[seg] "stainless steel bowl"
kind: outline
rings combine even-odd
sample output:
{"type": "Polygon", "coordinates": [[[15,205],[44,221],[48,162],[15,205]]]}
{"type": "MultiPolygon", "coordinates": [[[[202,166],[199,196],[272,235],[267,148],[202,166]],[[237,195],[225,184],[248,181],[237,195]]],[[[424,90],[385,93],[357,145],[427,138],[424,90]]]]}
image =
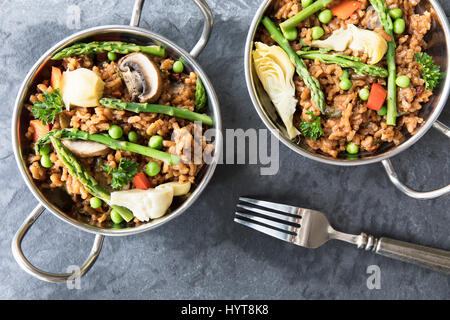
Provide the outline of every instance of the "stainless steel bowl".
{"type": "Polygon", "coordinates": [[[450,131],[448,127],[437,120],[448,99],[450,87],[450,76],[447,71],[449,70],[450,34],[449,24],[444,11],[436,0],[423,1],[419,10],[425,10],[432,6],[436,12],[428,40],[429,46],[428,51],[435,59],[446,75],[440,88],[436,89],[430,102],[422,109],[421,114],[425,121],[419,131],[414,135],[409,137],[401,144],[397,146],[386,146],[374,154],[366,154],[357,159],[352,160],[344,159],[335,159],[313,151],[304,146],[289,139],[286,130],[271,101],[259,80],[255,71],[251,56],[255,36],[259,22],[273,0],[264,0],[253,18],[246,41],[245,56],[245,70],[247,86],[253,104],[257,112],[268,129],[284,144],[292,150],[301,155],[313,160],[329,164],[343,166],[350,166],[363,165],[378,162],[382,163],[392,183],[400,190],[409,196],[418,199],[432,199],[450,193],[450,185],[437,190],[425,192],[420,192],[410,189],[399,180],[390,160],[390,158],[406,150],[416,142],[432,127],[433,127],[450,138],[450,131]]]}
{"type": "Polygon", "coordinates": [[[200,39],[189,53],[161,35],[146,30],[138,27],[144,0],[137,0],[134,6],[130,26],[111,25],[92,28],[74,34],[57,43],[40,58],[28,73],[20,89],[16,100],[12,123],[12,140],[16,161],[25,182],[30,190],[40,203],[27,218],[14,237],[12,244],[12,248],[15,259],[24,270],[39,279],[51,282],[63,282],[75,275],[71,274],[60,274],[50,273],[40,270],[31,264],[24,255],[21,248],[22,239],[31,226],[44,210],[46,209],[62,220],[84,231],[96,234],[94,244],[88,258],[77,275],[83,276],[92,266],[101,251],[104,236],[123,236],[132,235],[147,231],[165,224],[187,210],[199,197],[212,177],[220,156],[222,142],[220,133],[222,128],[222,124],[218,100],[210,80],[195,59],[207,43],[211,32],[213,21],[212,13],[205,0],[193,0],[200,9],[204,17],[204,28],[200,39]],[[204,167],[199,176],[200,180],[185,201],[167,215],[140,226],[121,229],[110,229],[97,227],[83,223],[71,217],[53,203],[38,189],[28,171],[22,148],[25,143],[24,136],[27,126],[22,117],[23,105],[31,91],[43,76],[42,74],[52,63],[51,57],[60,50],[77,42],[88,42],[93,40],[100,41],[117,40],[145,45],[156,44],[164,46],[169,55],[176,59],[182,57],[186,70],[196,72],[203,82],[209,99],[208,113],[214,120],[215,138],[214,145],[216,150],[211,163],[204,167]]]}

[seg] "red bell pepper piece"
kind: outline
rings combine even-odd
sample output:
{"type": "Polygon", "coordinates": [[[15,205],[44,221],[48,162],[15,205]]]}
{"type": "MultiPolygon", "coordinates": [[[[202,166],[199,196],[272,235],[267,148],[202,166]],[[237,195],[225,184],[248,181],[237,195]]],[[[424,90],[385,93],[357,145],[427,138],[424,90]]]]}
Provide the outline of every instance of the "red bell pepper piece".
{"type": "Polygon", "coordinates": [[[134,186],[138,189],[143,190],[147,190],[152,187],[151,186],[150,182],[146,176],[145,173],[141,172],[137,173],[139,174],[136,174],[132,181],[134,186]]]}
{"type": "Polygon", "coordinates": [[[49,124],[45,125],[39,120],[31,120],[30,122],[30,126],[33,127],[34,131],[33,136],[34,143],[35,142],[41,137],[50,131],[50,126],[49,124]]]}
{"type": "Polygon", "coordinates": [[[345,20],[348,18],[356,11],[361,7],[362,3],[359,1],[348,0],[342,2],[335,6],[331,8],[333,15],[338,17],[341,19],[345,20]]]}
{"type": "Polygon", "coordinates": [[[382,107],[386,99],[387,95],[387,90],[380,85],[376,83],[374,83],[371,88],[367,105],[368,108],[377,111],[382,107]]]}
{"type": "Polygon", "coordinates": [[[61,89],[62,83],[61,85],[62,79],[62,73],[60,69],[56,67],[52,67],[51,78],[51,87],[54,89],[61,89]]]}

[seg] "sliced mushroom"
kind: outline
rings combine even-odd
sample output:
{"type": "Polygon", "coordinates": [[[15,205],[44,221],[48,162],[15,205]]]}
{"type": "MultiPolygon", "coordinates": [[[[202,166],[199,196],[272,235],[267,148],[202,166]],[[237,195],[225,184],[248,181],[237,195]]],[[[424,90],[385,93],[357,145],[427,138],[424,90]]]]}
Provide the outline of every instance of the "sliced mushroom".
{"type": "Polygon", "coordinates": [[[152,60],[145,54],[140,52],[136,52],[127,55],[120,60],[118,66],[124,81],[133,101],[138,98],[141,103],[154,102],[160,97],[162,90],[162,80],[160,70],[152,60]]]}
{"type": "Polygon", "coordinates": [[[109,147],[103,144],[91,141],[75,140],[62,140],[63,144],[75,155],[84,158],[104,155],[109,151],[109,147]]]}

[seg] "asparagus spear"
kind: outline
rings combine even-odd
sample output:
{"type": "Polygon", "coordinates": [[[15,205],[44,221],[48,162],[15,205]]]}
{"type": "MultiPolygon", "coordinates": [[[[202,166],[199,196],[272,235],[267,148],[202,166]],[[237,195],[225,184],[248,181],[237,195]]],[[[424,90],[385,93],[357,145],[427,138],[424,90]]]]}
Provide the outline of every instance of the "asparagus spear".
{"type": "Polygon", "coordinates": [[[206,125],[212,126],[213,122],[212,118],[205,114],[198,113],[185,109],[168,106],[164,105],[160,105],[144,103],[139,103],[125,102],[118,99],[106,98],[102,98],[99,103],[108,108],[121,110],[125,110],[137,113],[144,112],[148,112],[164,114],[193,121],[199,121],[206,125]]]}
{"type": "Polygon", "coordinates": [[[73,139],[91,141],[97,142],[106,145],[112,149],[117,150],[123,150],[136,153],[166,162],[171,165],[175,165],[179,163],[180,159],[178,156],[130,142],[126,141],[115,140],[107,135],[101,134],[90,134],[87,132],[71,128],[73,129],[67,129],[53,130],[44,135],[36,142],[35,147],[36,154],[39,154],[39,152],[43,146],[49,143],[50,138],[54,137],[61,139],[73,139]]]}
{"type": "Polygon", "coordinates": [[[196,84],[195,99],[195,110],[198,111],[202,111],[206,105],[207,99],[207,97],[204,86],[200,78],[198,76],[196,84]]]}
{"type": "Polygon", "coordinates": [[[361,62],[357,60],[353,57],[341,54],[329,54],[322,51],[297,51],[297,54],[301,57],[305,59],[309,59],[313,60],[318,59],[323,63],[336,64],[342,67],[347,68],[351,68],[357,73],[362,75],[367,74],[377,77],[386,78],[388,75],[388,71],[381,67],[366,64],[361,62]]]}
{"type": "Polygon", "coordinates": [[[290,38],[293,37],[293,31],[296,25],[305,20],[310,16],[314,14],[331,3],[334,0],[317,0],[317,1],[305,8],[301,11],[292,17],[286,20],[280,24],[280,28],[286,38],[292,40],[296,39],[296,32],[294,39],[290,38]]]}
{"type": "Polygon", "coordinates": [[[164,57],[165,53],[165,49],[160,46],[139,46],[135,44],[116,41],[110,42],[98,42],[94,41],[89,43],[78,43],[64,49],[60,51],[53,56],[52,60],[59,60],[67,57],[79,55],[87,55],[95,53],[113,52],[121,54],[128,54],[134,52],[142,52],[146,54],[164,57]]]}
{"type": "Polygon", "coordinates": [[[304,61],[300,58],[290,46],[289,43],[276,26],[268,17],[264,17],[262,21],[263,24],[269,32],[271,36],[280,46],[288,55],[291,61],[296,68],[297,74],[302,78],[306,85],[310,90],[312,99],[316,105],[322,113],[329,117],[340,117],[340,112],[336,109],[329,108],[325,107],[325,99],[324,94],[321,89],[319,81],[315,78],[311,76],[304,61]]]}
{"type": "Polygon", "coordinates": [[[397,101],[396,78],[396,60],[395,62],[396,45],[394,36],[393,31],[393,24],[391,18],[388,13],[386,2],[383,0],[370,0],[370,2],[377,12],[386,33],[388,33],[392,40],[388,44],[388,50],[386,56],[387,63],[388,67],[388,77],[387,110],[386,121],[387,125],[396,125],[397,109],[397,101]]]}
{"type": "MultiPolygon", "coordinates": [[[[110,205],[110,193],[107,189],[102,186],[85,170],[81,164],[73,155],[63,144],[60,139],[59,139],[54,136],[50,136],[49,138],[59,158],[63,163],[72,177],[77,179],[85,188],[91,195],[100,199],[109,205],[110,205]]],[[[128,222],[132,220],[134,217],[133,213],[125,207],[115,206],[110,206],[114,209],[128,222]]]]}

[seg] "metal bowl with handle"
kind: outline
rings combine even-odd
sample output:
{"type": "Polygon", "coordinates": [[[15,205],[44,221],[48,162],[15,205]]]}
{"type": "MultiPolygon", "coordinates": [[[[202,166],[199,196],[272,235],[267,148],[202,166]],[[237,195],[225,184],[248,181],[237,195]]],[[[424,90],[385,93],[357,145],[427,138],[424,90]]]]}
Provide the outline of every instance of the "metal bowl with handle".
{"type": "Polygon", "coordinates": [[[192,0],[199,8],[204,18],[204,25],[201,37],[189,53],[163,36],[138,27],[143,6],[145,0],[137,0],[134,6],[130,26],[112,25],[91,28],[72,35],[57,43],[40,58],[28,73],[19,91],[15,104],[12,122],[12,141],[16,161],[22,176],[29,189],[39,202],[38,206],[32,211],[16,234],[12,242],[12,249],[14,257],[20,266],[28,273],[42,280],[50,282],[63,282],[73,278],[74,273],[56,274],[43,271],[32,265],[24,255],[21,246],[23,238],[29,229],[42,213],[46,209],[62,220],[84,231],[96,234],[93,247],[87,259],[80,269],[78,275],[82,276],[92,267],[100,253],[105,236],[123,236],[132,235],[147,231],[160,226],[178,216],[189,208],[198,198],[209,182],[215,170],[220,155],[222,142],[220,132],[222,127],[218,99],[210,81],[195,59],[207,44],[211,33],[213,22],[212,12],[205,0],[192,0]],[[57,52],[66,47],[78,42],[87,42],[95,41],[120,41],[146,45],[157,44],[165,47],[169,56],[175,59],[182,58],[185,66],[186,70],[196,72],[203,82],[208,98],[208,104],[207,113],[213,118],[214,124],[213,128],[215,138],[213,142],[216,151],[210,162],[203,167],[191,192],[182,203],[177,203],[168,214],[160,218],[139,226],[120,229],[102,228],[86,224],[71,217],[64,211],[63,194],[46,195],[36,186],[27,168],[24,152],[26,143],[25,136],[27,125],[22,116],[25,101],[30,95],[31,91],[43,78],[42,73],[52,65],[51,57],[57,52]]]}
{"type": "Polygon", "coordinates": [[[431,100],[422,109],[420,115],[424,120],[423,125],[414,135],[410,136],[398,146],[388,145],[372,154],[368,153],[361,156],[357,159],[333,158],[313,151],[289,139],[287,132],[271,101],[259,80],[254,67],[251,53],[254,46],[254,40],[259,23],[273,1],[269,0],[264,0],[253,18],[246,41],[245,56],[245,71],[247,87],[254,107],[264,123],[271,132],[278,137],[281,142],[297,153],[310,159],[329,164],[343,166],[353,166],[381,162],[393,184],[404,193],[412,198],[424,200],[436,198],[450,193],[450,185],[436,190],[421,192],[411,189],[400,181],[390,160],[390,158],[406,150],[415,143],[432,127],[450,138],[450,130],[447,126],[437,120],[447,101],[449,95],[450,85],[449,64],[450,58],[449,54],[450,34],[449,24],[444,11],[436,0],[422,1],[419,10],[425,10],[431,6],[434,10],[432,29],[429,33],[430,38],[427,39],[429,47],[427,51],[435,60],[445,74],[440,87],[435,89],[431,100]]]}

